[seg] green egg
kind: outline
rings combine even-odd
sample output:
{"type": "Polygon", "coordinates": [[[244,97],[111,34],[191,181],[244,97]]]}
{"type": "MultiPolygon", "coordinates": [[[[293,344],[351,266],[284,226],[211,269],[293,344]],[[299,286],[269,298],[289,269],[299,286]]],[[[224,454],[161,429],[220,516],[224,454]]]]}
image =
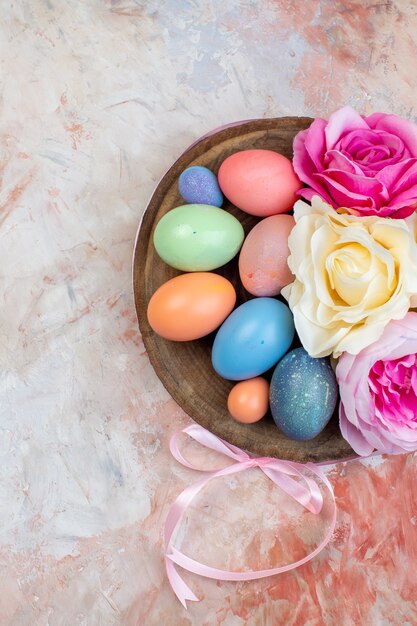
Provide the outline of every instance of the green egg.
{"type": "Polygon", "coordinates": [[[154,243],[157,253],[168,265],[183,271],[209,271],[217,268],[227,263],[237,254],[243,244],[244,234],[242,226],[236,218],[226,211],[214,206],[199,204],[190,204],[177,207],[165,214],[157,224],[154,234],[154,243]]]}

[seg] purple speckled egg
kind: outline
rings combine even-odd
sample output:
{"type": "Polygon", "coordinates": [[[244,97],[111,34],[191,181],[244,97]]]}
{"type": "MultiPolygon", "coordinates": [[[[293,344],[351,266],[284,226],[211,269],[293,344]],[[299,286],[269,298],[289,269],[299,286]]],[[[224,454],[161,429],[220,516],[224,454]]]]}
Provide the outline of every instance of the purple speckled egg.
{"type": "Polygon", "coordinates": [[[182,172],[179,178],[178,187],[181,195],[187,203],[194,204],[204,204],[219,207],[223,205],[223,196],[218,183],[216,175],[212,171],[205,167],[201,166],[191,166],[182,172]]]}

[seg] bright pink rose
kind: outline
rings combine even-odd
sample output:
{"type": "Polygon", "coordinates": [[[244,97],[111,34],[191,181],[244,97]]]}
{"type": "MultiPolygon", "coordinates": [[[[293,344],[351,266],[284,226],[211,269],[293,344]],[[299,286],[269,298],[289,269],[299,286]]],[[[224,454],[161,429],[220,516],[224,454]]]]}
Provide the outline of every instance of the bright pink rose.
{"type": "Polygon", "coordinates": [[[298,177],[309,186],[298,193],[309,201],[316,193],[335,208],[343,207],[356,216],[377,215],[381,217],[404,218],[413,213],[417,206],[417,126],[411,122],[394,115],[375,113],[367,117],[360,116],[349,105],[331,114],[328,122],[319,118],[314,120],[309,128],[298,133],[294,140],[294,151],[293,164],[298,177]]]}
{"type": "Polygon", "coordinates": [[[392,321],[387,325],[381,338],[355,356],[345,353],[341,355],[336,370],[341,399],[339,415],[341,431],[344,437],[358,454],[366,456],[376,450],[382,453],[397,454],[417,450],[417,313],[409,312],[403,319],[392,321]]]}

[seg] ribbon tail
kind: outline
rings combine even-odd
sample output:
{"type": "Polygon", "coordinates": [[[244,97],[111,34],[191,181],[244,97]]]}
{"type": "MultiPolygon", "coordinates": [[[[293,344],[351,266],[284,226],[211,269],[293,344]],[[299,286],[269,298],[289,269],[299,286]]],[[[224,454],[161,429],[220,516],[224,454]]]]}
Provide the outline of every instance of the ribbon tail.
{"type": "Polygon", "coordinates": [[[185,609],[188,609],[186,601],[201,601],[195,595],[185,582],[181,577],[178,572],[173,561],[170,558],[168,554],[165,559],[166,570],[169,581],[172,588],[175,594],[185,609]]]}

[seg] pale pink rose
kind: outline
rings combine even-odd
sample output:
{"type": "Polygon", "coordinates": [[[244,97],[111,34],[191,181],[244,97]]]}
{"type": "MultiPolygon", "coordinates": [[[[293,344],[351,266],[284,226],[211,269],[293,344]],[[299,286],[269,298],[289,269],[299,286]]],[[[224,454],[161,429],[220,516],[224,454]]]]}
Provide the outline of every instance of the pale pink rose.
{"type": "Polygon", "coordinates": [[[343,207],[350,213],[356,215],[377,215],[381,217],[403,218],[412,214],[417,206],[417,126],[411,122],[392,114],[375,113],[363,118],[348,105],[331,115],[328,122],[319,118],[315,119],[309,128],[297,134],[294,140],[293,166],[298,176],[308,187],[300,190],[299,194],[309,201],[316,193],[335,208],[343,207]]]}
{"type": "Polygon", "coordinates": [[[381,453],[396,454],[417,450],[417,313],[409,312],[403,319],[392,321],[387,325],[381,338],[354,356],[348,353],[342,353],[336,369],[341,398],[339,415],[341,433],[358,454],[365,456],[376,450],[381,453]]]}

